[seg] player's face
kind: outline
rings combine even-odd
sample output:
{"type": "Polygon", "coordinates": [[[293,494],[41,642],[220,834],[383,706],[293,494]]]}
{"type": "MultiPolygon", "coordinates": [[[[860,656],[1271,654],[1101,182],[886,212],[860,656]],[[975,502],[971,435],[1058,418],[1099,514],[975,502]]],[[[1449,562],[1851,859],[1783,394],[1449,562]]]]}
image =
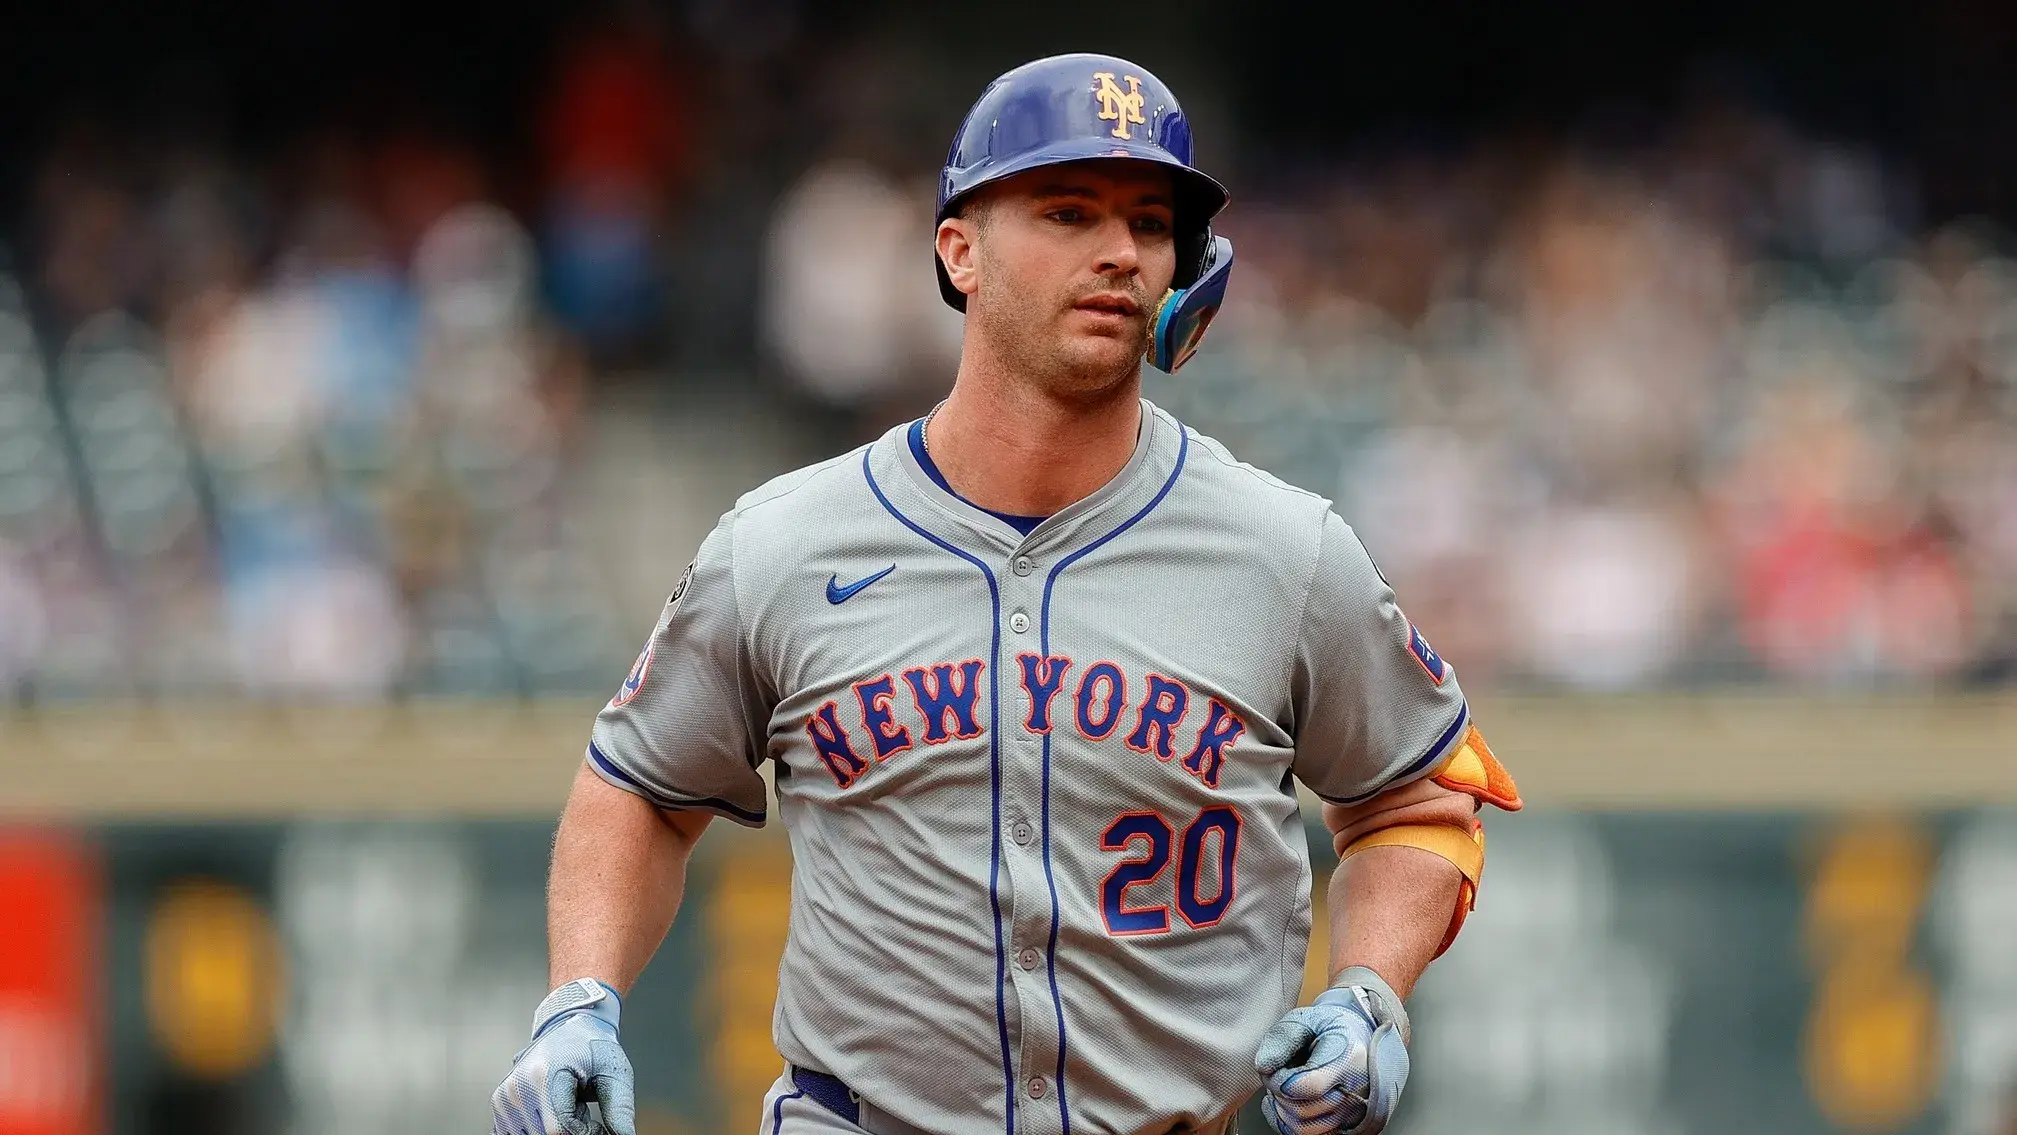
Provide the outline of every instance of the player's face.
{"type": "Polygon", "coordinates": [[[994,351],[1022,375],[1059,395],[1092,395],[1133,377],[1148,345],[1154,307],[1171,283],[1175,268],[1173,184],[1168,171],[1147,163],[1107,158],[1033,170],[1002,181],[983,204],[988,212],[973,241],[977,291],[968,297],[969,332],[987,336],[994,351]]]}

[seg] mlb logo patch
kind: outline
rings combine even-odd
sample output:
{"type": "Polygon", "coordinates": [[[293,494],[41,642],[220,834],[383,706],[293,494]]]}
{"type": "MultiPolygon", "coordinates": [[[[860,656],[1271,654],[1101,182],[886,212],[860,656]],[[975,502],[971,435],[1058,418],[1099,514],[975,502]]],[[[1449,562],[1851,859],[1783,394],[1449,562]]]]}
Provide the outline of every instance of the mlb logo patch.
{"type": "Polygon", "coordinates": [[[648,645],[637,658],[617,694],[611,701],[611,706],[624,706],[635,698],[644,683],[653,655],[653,649],[648,645]]]}
{"type": "Polygon", "coordinates": [[[1441,685],[1446,678],[1448,670],[1447,664],[1428,643],[1417,627],[1410,620],[1409,627],[1409,649],[1437,685],[1441,685]]]}

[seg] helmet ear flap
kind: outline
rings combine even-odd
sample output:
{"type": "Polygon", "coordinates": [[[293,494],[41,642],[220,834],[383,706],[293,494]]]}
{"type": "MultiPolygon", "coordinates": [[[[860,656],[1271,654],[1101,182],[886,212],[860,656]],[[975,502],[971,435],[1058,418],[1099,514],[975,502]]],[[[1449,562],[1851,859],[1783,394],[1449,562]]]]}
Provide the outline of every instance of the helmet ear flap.
{"type": "Polygon", "coordinates": [[[1199,269],[1193,281],[1186,286],[1174,287],[1167,292],[1153,313],[1147,361],[1159,370],[1172,373],[1193,355],[1223,301],[1234,258],[1231,242],[1223,237],[1211,237],[1207,228],[1208,243],[1199,269]]]}

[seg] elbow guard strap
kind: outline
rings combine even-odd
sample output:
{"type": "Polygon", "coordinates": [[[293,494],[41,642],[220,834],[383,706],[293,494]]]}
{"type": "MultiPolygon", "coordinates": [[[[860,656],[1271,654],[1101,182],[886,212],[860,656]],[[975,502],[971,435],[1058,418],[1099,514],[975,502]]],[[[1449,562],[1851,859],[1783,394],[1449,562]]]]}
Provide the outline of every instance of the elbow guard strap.
{"type": "Polygon", "coordinates": [[[1454,941],[1475,904],[1485,858],[1485,837],[1482,824],[1474,821],[1470,830],[1448,823],[1402,824],[1376,830],[1357,839],[1343,851],[1341,862],[1362,851],[1377,847],[1402,846],[1427,851],[1455,864],[1462,876],[1458,898],[1447,930],[1434,955],[1439,958],[1454,941]]]}
{"type": "MultiPolygon", "coordinates": [[[[1475,904],[1485,859],[1484,825],[1474,819],[1468,827],[1436,822],[1396,824],[1366,833],[1341,851],[1341,861],[1361,851],[1380,846],[1407,846],[1434,853],[1455,865],[1463,877],[1452,920],[1436,953],[1438,957],[1450,947],[1475,904]]],[[[1460,745],[1431,778],[1438,785],[1507,811],[1519,811],[1524,805],[1512,776],[1495,757],[1475,724],[1469,728],[1460,745]]]]}
{"type": "Polygon", "coordinates": [[[1483,825],[1474,824],[1474,830],[1467,830],[1454,824],[1433,822],[1395,825],[1370,832],[1356,840],[1345,849],[1342,860],[1374,847],[1398,846],[1411,847],[1430,852],[1448,861],[1457,867],[1468,886],[1474,889],[1481,878],[1484,861],[1483,825]]]}

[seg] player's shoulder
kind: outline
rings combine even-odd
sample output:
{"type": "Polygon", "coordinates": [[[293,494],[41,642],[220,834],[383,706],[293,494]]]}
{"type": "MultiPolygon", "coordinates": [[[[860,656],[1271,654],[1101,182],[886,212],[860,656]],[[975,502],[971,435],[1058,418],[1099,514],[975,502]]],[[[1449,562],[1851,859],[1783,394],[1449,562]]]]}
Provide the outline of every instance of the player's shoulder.
{"type": "Polygon", "coordinates": [[[1247,570],[1273,571],[1302,595],[1323,574],[1349,591],[1387,584],[1353,526],[1335,508],[1332,499],[1287,481],[1234,456],[1224,444],[1187,426],[1189,440],[1185,476],[1192,489],[1185,495],[1192,514],[1185,521],[1221,533],[1228,546],[1258,549],[1263,554],[1246,559],[1247,570]]]}
{"type": "Polygon", "coordinates": [[[865,444],[852,450],[776,476],[740,496],[729,514],[739,527],[785,526],[810,513],[815,514],[834,503],[836,497],[859,491],[862,456],[869,445],[865,444]]]}
{"type": "Polygon", "coordinates": [[[1264,530],[1320,528],[1333,502],[1323,495],[1295,485],[1235,456],[1224,443],[1158,410],[1186,434],[1188,454],[1184,476],[1190,494],[1200,505],[1236,522],[1242,520],[1264,530]]]}
{"type": "Polygon", "coordinates": [[[1243,493],[1260,500],[1289,503],[1291,507],[1310,508],[1326,508],[1330,502],[1320,494],[1292,484],[1267,471],[1234,456],[1222,442],[1187,425],[1201,475],[1221,479],[1230,491],[1243,493]]]}
{"type": "Polygon", "coordinates": [[[803,555],[808,541],[817,543],[847,526],[836,526],[836,518],[857,514],[866,496],[861,471],[866,444],[844,453],[773,477],[741,495],[721,520],[740,577],[747,586],[774,575],[781,566],[803,555]]]}

